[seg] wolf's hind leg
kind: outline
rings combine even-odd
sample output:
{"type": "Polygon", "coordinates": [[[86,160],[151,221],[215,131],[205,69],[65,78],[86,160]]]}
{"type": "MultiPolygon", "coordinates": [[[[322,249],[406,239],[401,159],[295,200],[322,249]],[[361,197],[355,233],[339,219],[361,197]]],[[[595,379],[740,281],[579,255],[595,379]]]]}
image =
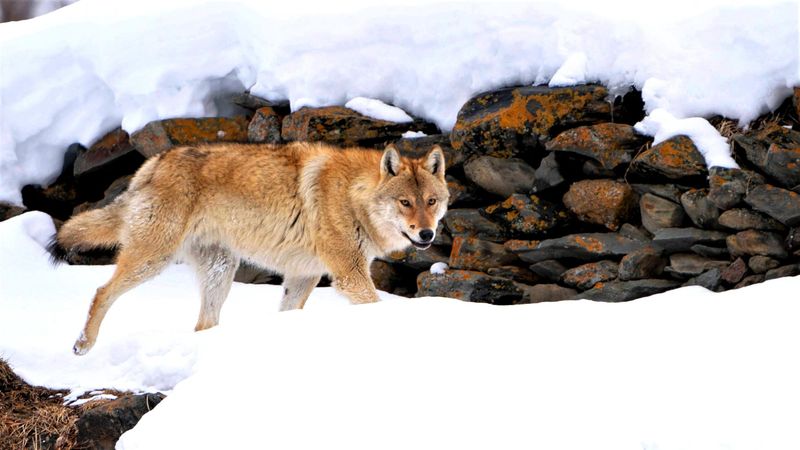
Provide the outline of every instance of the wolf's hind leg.
{"type": "Polygon", "coordinates": [[[215,326],[219,323],[220,310],[229,293],[240,260],[228,249],[215,244],[208,245],[192,244],[187,254],[189,262],[193,265],[196,271],[202,292],[202,303],[195,331],[203,330],[215,326]]]}
{"type": "Polygon", "coordinates": [[[98,335],[100,326],[107,312],[118,297],[124,293],[158,274],[171,261],[173,253],[171,248],[164,248],[158,249],[129,246],[121,249],[117,259],[116,269],[110,281],[98,289],[92,302],[84,328],[80,336],[74,344],[73,352],[78,355],[82,355],[88,352],[94,345],[98,335]]]}
{"type": "Polygon", "coordinates": [[[280,311],[284,311],[296,309],[302,309],[315,286],[319,283],[321,276],[299,277],[294,277],[286,276],[283,283],[284,293],[280,306],[280,311]]]}

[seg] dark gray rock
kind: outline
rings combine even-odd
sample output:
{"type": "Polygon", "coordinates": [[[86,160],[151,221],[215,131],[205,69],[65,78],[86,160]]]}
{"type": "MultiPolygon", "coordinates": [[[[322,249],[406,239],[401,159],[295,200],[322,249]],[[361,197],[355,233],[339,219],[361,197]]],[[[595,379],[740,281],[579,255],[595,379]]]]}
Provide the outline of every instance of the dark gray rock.
{"type": "Polygon", "coordinates": [[[717,260],[710,259],[691,253],[677,253],[669,256],[670,264],[664,270],[678,278],[685,278],[699,275],[713,268],[721,269],[725,268],[729,265],[729,261],[717,260]]]}
{"type": "Polygon", "coordinates": [[[650,242],[650,236],[647,231],[641,229],[629,223],[626,223],[621,226],[619,230],[619,234],[623,236],[636,241],[645,242],[650,242]]]}
{"type": "Polygon", "coordinates": [[[562,276],[567,269],[567,267],[557,260],[547,260],[538,262],[529,266],[530,270],[537,275],[547,280],[554,282],[560,280],[562,276]]]}
{"type": "Polygon", "coordinates": [[[621,256],[643,247],[644,243],[632,240],[615,233],[588,233],[570,235],[559,238],[541,241],[534,249],[519,253],[520,259],[527,262],[534,263],[550,259],[570,258],[587,261],[598,260],[616,256],[621,256]]]}
{"type": "Polygon", "coordinates": [[[502,242],[506,240],[508,235],[504,227],[486,218],[476,209],[449,209],[443,219],[443,222],[450,236],[471,236],[494,242],[502,242]]]}
{"type": "Polygon", "coordinates": [[[696,244],[705,244],[715,246],[720,246],[724,245],[728,234],[720,231],[703,230],[695,228],[665,228],[657,231],[654,236],[653,241],[654,246],[660,248],[669,253],[688,251],[696,244]]]}
{"type": "Polygon", "coordinates": [[[481,272],[458,270],[449,270],[442,274],[433,274],[428,271],[420,273],[417,279],[417,296],[441,296],[454,298],[466,301],[506,305],[522,303],[523,291],[517,284],[508,279],[490,276],[481,272]]]}
{"type": "Polygon", "coordinates": [[[766,256],[757,255],[750,258],[747,264],[752,271],[757,274],[765,273],[770,270],[777,268],[781,265],[780,261],[766,256]]]}
{"type": "Polygon", "coordinates": [[[464,163],[464,173],[469,180],[486,191],[503,197],[507,197],[515,193],[529,193],[534,186],[535,174],[535,169],[524,161],[516,158],[504,159],[487,156],[481,156],[464,163]]]}
{"type": "Polygon", "coordinates": [[[667,262],[660,250],[648,245],[625,255],[619,263],[618,271],[619,279],[625,281],[658,277],[662,273],[667,262]]]}
{"type": "Polygon", "coordinates": [[[720,215],[720,211],[713,203],[708,200],[708,189],[693,189],[684,193],[681,197],[681,204],[692,222],[698,227],[706,229],[714,229],[719,227],[718,220],[720,215]]]}
{"type": "Polygon", "coordinates": [[[699,286],[712,291],[716,292],[720,290],[722,285],[722,281],[721,270],[718,268],[713,268],[697,276],[690,279],[682,285],[685,286],[699,286]]]}
{"type": "Polygon", "coordinates": [[[540,277],[528,269],[516,266],[500,266],[498,267],[492,267],[487,269],[486,273],[491,276],[510,279],[516,282],[531,285],[537,284],[543,280],[540,277]]]}
{"type": "Polygon", "coordinates": [[[617,278],[619,264],[613,261],[607,260],[589,263],[568,270],[563,274],[561,281],[568,286],[582,290],[586,290],[591,288],[599,282],[609,281],[617,278]]]}
{"type": "Polygon", "coordinates": [[[554,153],[551,153],[541,160],[539,167],[535,170],[534,177],[534,185],[530,193],[537,193],[561,185],[566,180],[554,153]]]}
{"type": "Polygon", "coordinates": [[[486,207],[479,211],[495,222],[504,225],[513,237],[541,237],[549,235],[569,224],[569,214],[562,208],[550,202],[541,199],[534,195],[514,194],[505,200],[486,207]]]}
{"type": "Polygon", "coordinates": [[[724,211],[729,209],[735,206],[741,202],[748,191],[757,185],[764,184],[765,180],[762,176],[752,171],[737,169],[732,169],[717,167],[712,167],[709,171],[709,185],[708,200],[718,208],[724,211]]]}
{"type": "Polygon", "coordinates": [[[448,206],[467,203],[468,204],[475,203],[483,199],[487,195],[476,186],[468,182],[462,182],[462,180],[450,175],[446,175],[446,182],[450,197],[449,199],[448,206]]]}
{"type": "Polygon", "coordinates": [[[99,171],[114,171],[113,176],[132,173],[143,163],[144,159],[136,150],[131,143],[128,133],[118,127],[105,135],[87,149],[79,147],[73,166],[73,173],[76,178],[81,178],[99,171]]]}
{"type": "Polygon", "coordinates": [[[536,303],[560,301],[574,298],[579,292],[574,289],[564,287],[557,284],[537,284],[532,286],[528,285],[520,286],[523,291],[523,298],[522,303],[536,303]]]}
{"type": "Polygon", "coordinates": [[[630,185],[639,195],[650,194],[669,200],[679,205],[681,194],[689,188],[680,187],[674,184],[650,184],[634,183],[630,185]]]}
{"type": "Polygon", "coordinates": [[[449,253],[445,250],[436,246],[432,246],[426,250],[419,250],[413,247],[410,247],[404,250],[390,253],[382,259],[393,264],[397,264],[411,268],[415,270],[428,270],[432,264],[439,262],[449,263],[449,253]]]}
{"type": "Polygon", "coordinates": [[[624,281],[613,281],[599,285],[588,291],[583,292],[575,297],[577,299],[585,299],[606,302],[623,302],[660,293],[678,287],[681,283],[673,280],[651,279],[644,280],[624,281]]]}
{"type": "Polygon", "coordinates": [[[678,204],[668,200],[646,192],[641,198],[639,202],[639,206],[642,224],[650,233],[654,233],[660,229],[665,228],[676,228],[682,225],[685,216],[683,208],[678,204]]]}
{"type": "Polygon", "coordinates": [[[792,227],[800,225],[800,194],[788,190],[765,184],[752,189],[745,198],[745,202],[753,208],[766,214],[776,219],[786,225],[792,227]]]}
{"type": "Polygon", "coordinates": [[[771,232],[752,230],[746,230],[733,235],[729,236],[726,241],[729,252],[733,257],[748,255],[760,255],[774,257],[780,259],[784,259],[789,255],[783,239],[775,233],[771,232]]]}
{"type": "Polygon", "coordinates": [[[791,264],[784,266],[780,267],[767,271],[764,277],[765,280],[770,280],[778,278],[788,277],[792,277],[800,274],[800,264],[791,264]]]}
{"type": "Polygon", "coordinates": [[[718,247],[700,244],[695,244],[690,247],[690,251],[701,256],[713,259],[729,259],[729,254],[728,250],[726,246],[718,247]]]}
{"type": "Polygon", "coordinates": [[[740,157],[744,157],[753,165],[780,183],[783,187],[792,188],[800,183],[800,144],[800,132],[774,124],[770,124],[763,129],[751,134],[740,134],[733,137],[734,150],[740,157]]]}
{"type": "Polygon", "coordinates": [[[777,231],[782,232],[787,229],[783,224],[773,218],[761,213],[747,209],[741,208],[726,210],[719,216],[718,223],[722,226],[731,229],[739,231],[750,229],[769,231],[777,231]]]}

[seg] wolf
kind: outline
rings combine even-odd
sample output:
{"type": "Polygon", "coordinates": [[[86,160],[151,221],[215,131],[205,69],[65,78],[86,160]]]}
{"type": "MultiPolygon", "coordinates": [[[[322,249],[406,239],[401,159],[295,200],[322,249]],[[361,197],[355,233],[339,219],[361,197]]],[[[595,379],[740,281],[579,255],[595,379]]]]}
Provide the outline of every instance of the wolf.
{"type": "Polygon", "coordinates": [[[177,147],[148,159],[134,175],[126,192],[104,208],[87,211],[72,217],[59,229],[49,247],[54,260],[64,260],[74,251],[117,247],[116,268],[110,280],[96,291],[83,329],[72,350],[82,356],[94,346],[102,320],[115,300],[122,294],[154,276],[176,259],[188,262],[197,272],[202,294],[201,307],[195,331],[217,326],[221,308],[228,294],[239,262],[245,260],[284,275],[281,310],[301,309],[323,274],[331,277],[337,290],[355,304],[378,302],[378,296],[369,272],[372,259],[413,246],[423,251],[433,243],[438,223],[446,212],[449,196],[445,178],[445,157],[438,145],[419,158],[403,157],[392,144],[381,151],[355,147],[342,149],[319,143],[277,144],[221,144],[177,147]]]}

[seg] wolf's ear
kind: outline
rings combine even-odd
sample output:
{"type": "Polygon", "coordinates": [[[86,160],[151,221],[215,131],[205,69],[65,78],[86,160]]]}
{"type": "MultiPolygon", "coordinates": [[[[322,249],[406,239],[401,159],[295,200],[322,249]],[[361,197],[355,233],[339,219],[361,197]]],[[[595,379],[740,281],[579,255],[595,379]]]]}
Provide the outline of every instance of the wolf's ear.
{"type": "Polygon", "coordinates": [[[385,149],[381,161],[381,177],[395,176],[398,174],[400,166],[400,155],[394,145],[390,144],[385,149]]]}
{"type": "Polygon", "coordinates": [[[425,165],[426,169],[430,171],[434,175],[439,177],[444,178],[445,166],[445,159],[443,151],[439,145],[435,145],[427,154],[425,158],[425,165]]]}

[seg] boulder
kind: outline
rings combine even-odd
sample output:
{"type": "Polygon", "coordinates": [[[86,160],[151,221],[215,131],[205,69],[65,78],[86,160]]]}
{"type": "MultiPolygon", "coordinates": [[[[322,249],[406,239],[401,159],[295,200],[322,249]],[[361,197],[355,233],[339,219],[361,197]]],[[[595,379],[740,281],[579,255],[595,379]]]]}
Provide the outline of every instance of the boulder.
{"type": "Polygon", "coordinates": [[[764,178],[760,175],[751,171],[732,168],[711,167],[709,170],[709,182],[708,201],[721,210],[727,210],[739,204],[750,189],[765,182],[764,178]]]}
{"type": "Polygon", "coordinates": [[[486,274],[496,277],[510,279],[516,282],[531,285],[539,283],[542,279],[531,271],[522,267],[514,266],[500,266],[498,267],[491,267],[486,270],[486,274]]]}
{"type": "Polygon", "coordinates": [[[745,202],[753,208],[774,218],[786,225],[792,227],[800,225],[800,194],[784,189],[766,184],[755,187],[749,192],[745,198],[745,202]]]}
{"type": "Polygon", "coordinates": [[[446,175],[446,183],[450,195],[448,203],[448,207],[457,204],[470,204],[479,201],[485,194],[477,187],[468,182],[466,183],[451,175],[446,175]]]}
{"type": "Polygon", "coordinates": [[[614,281],[603,283],[598,283],[595,287],[576,296],[575,298],[606,302],[623,302],[660,293],[678,287],[681,283],[673,280],[653,279],[642,279],[644,280],[622,281],[614,281]]]}
{"type": "Polygon", "coordinates": [[[91,450],[109,450],[114,449],[117,441],[124,432],[134,427],[145,414],[153,409],[166,397],[161,393],[149,393],[147,394],[130,394],[85,410],[75,422],[77,432],[75,448],[91,450]]]}
{"type": "Polygon", "coordinates": [[[370,275],[376,289],[387,292],[395,292],[393,291],[404,282],[403,275],[395,265],[376,259],[371,263],[370,270],[370,275]]]}
{"type": "Polygon", "coordinates": [[[720,211],[708,198],[708,189],[692,189],[681,195],[681,203],[686,213],[691,220],[697,227],[709,229],[710,228],[718,228],[718,222],[720,211]]]}
{"type": "Polygon", "coordinates": [[[608,93],[604,87],[595,85],[582,85],[570,87],[552,88],[544,86],[526,86],[501,89],[479,94],[464,104],[458,114],[456,123],[451,133],[451,141],[454,149],[503,158],[514,157],[536,147],[540,139],[546,138],[558,130],[609,119],[611,108],[606,99],[608,93]]]}
{"type": "Polygon", "coordinates": [[[305,107],[284,117],[281,130],[281,136],[284,141],[320,141],[339,146],[363,146],[367,147],[382,146],[386,143],[397,140],[407,131],[421,131],[427,134],[434,134],[438,131],[434,125],[417,120],[412,122],[398,123],[381,120],[368,117],[348,108],[337,106],[319,107],[305,107]]]}
{"type": "Polygon", "coordinates": [[[762,274],[754,274],[744,278],[738,283],[733,287],[736,289],[745,287],[763,282],[766,277],[762,274]]]}
{"type": "Polygon", "coordinates": [[[169,119],[150,122],[130,137],[130,141],[139,153],[148,158],[165,151],[175,146],[190,145],[218,142],[247,142],[247,135],[248,121],[243,115],[232,118],[189,118],[169,119]]]}
{"type": "Polygon", "coordinates": [[[645,246],[626,255],[621,259],[618,268],[618,276],[620,280],[625,281],[652,278],[660,276],[667,262],[663,256],[661,251],[651,246],[645,246]]]}
{"type": "Polygon", "coordinates": [[[729,253],[727,247],[717,247],[701,244],[694,244],[688,249],[692,252],[701,256],[714,259],[729,259],[729,253]]]}
{"type": "Polygon", "coordinates": [[[729,236],[726,241],[729,253],[734,257],[746,255],[758,255],[774,257],[780,259],[784,259],[788,257],[788,252],[783,239],[777,234],[772,232],[753,230],[746,230],[733,235],[729,236]]]}
{"type": "Polygon", "coordinates": [[[666,228],[658,230],[654,235],[653,240],[653,245],[669,253],[688,251],[696,244],[705,244],[713,246],[724,246],[728,234],[720,231],[703,230],[689,227],[691,228],[666,228]]]}
{"type": "Polygon", "coordinates": [[[623,236],[633,240],[643,242],[650,242],[650,237],[647,231],[628,223],[624,223],[620,228],[619,233],[623,236]]]}
{"type": "Polygon", "coordinates": [[[247,134],[249,142],[260,143],[277,144],[281,142],[281,126],[282,120],[280,115],[270,106],[264,106],[255,111],[253,117],[250,121],[247,130],[247,134]]]}
{"type": "Polygon", "coordinates": [[[721,271],[721,277],[722,281],[730,285],[734,285],[740,282],[744,277],[747,273],[747,266],[742,258],[738,258],[730,264],[725,268],[721,271]]]}
{"type": "Polygon", "coordinates": [[[642,224],[651,234],[663,228],[671,228],[680,227],[683,223],[685,215],[683,209],[679,204],[649,193],[646,193],[640,197],[639,206],[642,224]]]}
{"type": "Polygon", "coordinates": [[[584,234],[575,234],[553,239],[543,240],[535,248],[519,252],[520,259],[530,263],[535,263],[546,260],[567,258],[588,261],[599,260],[617,256],[622,256],[643,247],[644,243],[626,238],[616,233],[586,233],[584,234]]]}
{"type": "Polygon", "coordinates": [[[782,232],[787,229],[783,224],[773,218],[761,213],[747,209],[741,208],[736,208],[725,211],[719,216],[718,223],[722,226],[733,230],[740,231],[751,229],[767,231],[774,231],[782,232]]]}
{"type": "Polygon", "coordinates": [[[535,169],[524,161],[516,158],[504,159],[487,156],[480,156],[464,163],[464,171],[466,178],[486,191],[503,197],[507,197],[515,193],[528,193],[534,186],[535,169]]]}
{"type": "Polygon", "coordinates": [[[569,221],[569,216],[566,211],[554,204],[541,199],[534,195],[513,194],[504,201],[493,204],[481,209],[481,213],[492,220],[505,226],[514,237],[538,237],[545,236],[565,226],[569,221]]]}
{"type": "Polygon", "coordinates": [[[417,296],[440,296],[449,297],[471,302],[489,303],[499,305],[506,305],[522,303],[523,291],[517,284],[510,280],[491,276],[481,272],[461,270],[449,270],[442,274],[433,274],[429,272],[421,272],[417,279],[417,296]]]}
{"type": "Polygon", "coordinates": [[[764,276],[764,280],[769,280],[779,278],[788,277],[792,277],[800,274],[800,264],[791,264],[784,266],[773,269],[767,271],[764,276]]]}
{"type": "Polygon", "coordinates": [[[26,208],[8,203],[4,202],[0,202],[0,221],[6,220],[26,212],[26,208]]]}
{"type": "Polygon", "coordinates": [[[685,192],[688,188],[676,185],[677,184],[658,184],[632,183],[631,186],[637,194],[642,195],[649,193],[649,194],[669,200],[675,203],[680,203],[680,198],[683,192],[685,192]]]}
{"type": "Polygon", "coordinates": [[[485,272],[492,267],[503,266],[515,263],[519,261],[515,254],[506,249],[503,245],[483,240],[473,237],[467,237],[457,236],[453,240],[449,261],[450,268],[455,269],[463,269],[480,271],[485,272]]]}
{"type": "Polygon", "coordinates": [[[525,285],[521,286],[523,293],[522,303],[537,303],[558,301],[571,299],[578,295],[578,291],[577,290],[561,286],[557,284],[537,284],[535,285],[525,285]]]}
{"type": "Polygon", "coordinates": [[[657,177],[672,180],[683,180],[702,177],[707,174],[704,158],[688,136],[677,136],[662,142],[643,152],[633,160],[630,166],[630,173],[643,178],[657,177]]]}
{"type": "Polygon", "coordinates": [[[575,288],[582,291],[592,288],[596,284],[600,282],[609,281],[617,278],[619,264],[613,261],[606,260],[589,263],[567,270],[562,276],[561,281],[568,286],[575,288]]]}
{"type": "Polygon", "coordinates": [[[564,131],[546,144],[546,149],[553,152],[579,155],[597,162],[599,166],[609,171],[613,171],[629,164],[632,160],[633,156],[646,141],[646,137],[638,134],[631,125],[612,123],[601,123],[594,125],[578,127],[564,131]]]}
{"type": "Polygon", "coordinates": [[[612,180],[602,179],[598,180],[584,180],[573,183],[563,197],[563,201],[566,207],[582,221],[593,224],[602,225],[612,231],[618,230],[621,225],[628,220],[635,209],[637,199],[633,190],[629,185],[612,180]]]}
{"type": "Polygon", "coordinates": [[[504,242],[507,238],[507,232],[502,226],[486,218],[476,209],[449,209],[442,221],[451,237],[462,236],[470,236],[494,242],[504,242]]]}

